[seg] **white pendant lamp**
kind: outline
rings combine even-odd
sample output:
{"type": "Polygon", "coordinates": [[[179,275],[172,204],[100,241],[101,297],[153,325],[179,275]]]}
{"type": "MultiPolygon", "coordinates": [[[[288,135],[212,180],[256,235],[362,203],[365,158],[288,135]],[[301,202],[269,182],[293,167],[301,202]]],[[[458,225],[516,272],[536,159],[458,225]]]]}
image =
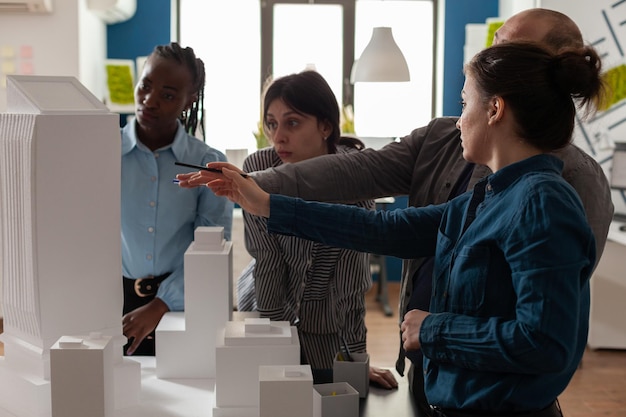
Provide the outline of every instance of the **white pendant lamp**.
{"type": "Polygon", "coordinates": [[[410,76],[408,66],[405,58],[393,37],[391,27],[374,27],[372,37],[363,52],[361,56],[353,65],[351,73],[351,83],[360,82],[403,82],[410,81],[410,76]]]}

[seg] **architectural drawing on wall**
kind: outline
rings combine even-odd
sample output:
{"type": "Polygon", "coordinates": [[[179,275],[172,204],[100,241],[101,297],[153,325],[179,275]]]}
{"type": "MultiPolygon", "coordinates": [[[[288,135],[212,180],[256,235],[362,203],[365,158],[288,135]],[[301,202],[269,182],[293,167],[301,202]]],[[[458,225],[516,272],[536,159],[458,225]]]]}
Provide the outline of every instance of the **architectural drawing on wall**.
{"type": "MultiPolygon", "coordinates": [[[[540,6],[546,8],[560,11],[573,19],[581,29],[585,42],[592,45],[598,50],[603,62],[603,68],[607,73],[607,80],[614,91],[615,97],[608,108],[585,121],[577,119],[575,134],[575,143],[586,151],[601,164],[606,174],[610,177],[614,145],[618,142],[626,142],[626,83],[626,2],[614,0],[598,0],[591,2],[574,2],[567,0],[542,0],[540,6]]],[[[626,214],[626,195],[624,191],[612,190],[616,213],[626,214]]]]}
{"type": "MultiPolygon", "coordinates": [[[[582,114],[577,115],[574,133],[574,143],[600,163],[606,175],[610,178],[615,143],[626,142],[626,2],[614,0],[599,0],[592,2],[575,2],[568,0],[537,0],[537,7],[560,11],[574,20],[581,30],[585,43],[595,47],[602,59],[603,71],[613,94],[606,108],[587,118],[583,118],[582,114]]],[[[483,24],[472,24],[466,26],[465,63],[483,47],[483,39],[492,35],[500,19],[489,19],[483,24]]],[[[613,189],[612,196],[616,213],[626,214],[626,191],[613,189]]]]}

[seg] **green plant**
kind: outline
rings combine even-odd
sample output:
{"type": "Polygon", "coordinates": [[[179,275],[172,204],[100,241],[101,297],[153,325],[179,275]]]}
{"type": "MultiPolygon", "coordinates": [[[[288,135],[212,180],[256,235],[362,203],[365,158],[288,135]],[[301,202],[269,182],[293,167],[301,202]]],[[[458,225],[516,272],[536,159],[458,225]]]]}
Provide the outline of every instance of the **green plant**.
{"type": "Polygon", "coordinates": [[[341,130],[342,134],[356,134],[354,126],[354,115],[352,105],[343,105],[341,113],[341,130]]]}
{"type": "Polygon", "coordinates": [[[265,134],[264,128],[262,120],[257,123],[257,131],[253,133],[255,137],[257,146],[257,149],[261,149],[269,146],[269,141],[265,134]]]}

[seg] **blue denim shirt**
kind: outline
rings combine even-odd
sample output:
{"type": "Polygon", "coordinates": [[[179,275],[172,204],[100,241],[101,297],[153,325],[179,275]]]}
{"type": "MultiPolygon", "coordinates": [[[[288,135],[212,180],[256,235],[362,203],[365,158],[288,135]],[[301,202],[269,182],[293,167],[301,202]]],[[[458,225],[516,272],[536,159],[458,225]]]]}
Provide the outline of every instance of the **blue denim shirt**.
{"type": "Polygon", "coordinates": [[[407,258],[435,255],[431,313],[422,324],[420,340],[425,358],[425,391],[431,404],[446,408],[510,412],[540,409],[550,404],[567,386],[581,359],[587,341],[589,306],[589,279],[595,260],[595,242],[576,191],[561,178],[562,162],[553,156],[538,155],[508,166],[482,180],[473,190],[441,205],[374,213],[352,207],[306,202],[296,199],[272,195],[268,230],[315,240],[331,245],[407,258]],[[475,208],[475,220],[463,231],[469,215],[475,208]]]}
{"type": "Polygon", "coordinates": [[[180,122],[173,143],[154,152],[137,140],[134,119],[121,130],[122,148],[121,222],[122,246],[122,275],[134,279],[171,273],[160,285],[156,296],[163,300],[171,311],[184,310],[184,254],[194,238],[195,228],[199,226],[223,226],[226,240],[230,240],[231,233],[233,204],[223,197],[217,197],[209,188],[183,189],[172,182],[176,174],[193,171],[191,169],[175,165],[175,160],[204,166],[208,162],[227,160],[223,153],[210,147],[205,143],[187,134],[180,122]]]}

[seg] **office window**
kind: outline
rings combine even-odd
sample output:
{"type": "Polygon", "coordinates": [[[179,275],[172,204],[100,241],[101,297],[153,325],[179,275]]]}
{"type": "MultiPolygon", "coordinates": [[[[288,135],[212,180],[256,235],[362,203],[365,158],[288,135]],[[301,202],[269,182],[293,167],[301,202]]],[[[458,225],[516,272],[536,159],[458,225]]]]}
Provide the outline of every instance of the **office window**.
{"type": "Polygon", "coordinates": [[[292,4],[276,4],[274,9],[273,44],[273,61],[272,66],[274,78],[279,76],[302,71],[306,68],[314,69],[322,74],[333,90],[339,102],[341,103],[343,79],[342,72],[342,55],[343,51],[342,42],[338,42],[342,37],[342,9],[340,5],[292,4]]]}
{"type": "Polygon", "coordinates": [[[259,0],[179,0],[179,41],[186,46],[191,46],[204,61],[207,74],[205,100],[207,143],[219,149],[246,148],[251,152],[257,148],[252,131],[256,131],[261,109],[260,96],[262,82],[270,70],[274,77],[301,70],[312,65],[327,79],[341,104],[354,102],[355,122],[358,136],[393,137],[408,134],[412,128],[425,124],[432,117],[434,5],[433,0],[400,1],[334,0],[267,0],[262,2],[272,13],[264,13],[259,0]],[[411,75],[411,81],[407,83],[359,83],[353,87],[348,81],[352,62],[359,56],[371,37],[372,28],[377,26],[391,26],[396,41],[406,57],[411,75]],[[270,22],[265,22],[265,30],[269,27],[272,34],[270,68],[262,68],[262,40],[262,21],[270,15],[270,22]]]}
{"type": "Polygon", "coordinates": [[[395,137],[407,135],[412,129],[424,125],[432,118],[433,112],[432,108],[434,87],[433,81],[434,31],[434,3],[430,1],[416,1],[356,1],[355,60],[359,57],[369,41],[374,27],[387,26],[392,28],[393,37],[406,58],[411,78],[410,82],[394,83],[355,83],[354,88],[354,102],[355,128],[358,135],[366,137],[395,137]]]}
{"type": "Polygon", "coordinates": [[[205,64],[206,82],[204,103],[205,107],[205,119],[207,134],[206,143],[220,150],[246,148],[251,152],[257,148],[253,133],[257,128],[260,112],[259,94],[260,90],[259,72],[260,68],[260,13],[258,0],[239,0],[233,1],[211,0],[179,0],[179,42],[185,46],[191,46],[205,64]]]}

